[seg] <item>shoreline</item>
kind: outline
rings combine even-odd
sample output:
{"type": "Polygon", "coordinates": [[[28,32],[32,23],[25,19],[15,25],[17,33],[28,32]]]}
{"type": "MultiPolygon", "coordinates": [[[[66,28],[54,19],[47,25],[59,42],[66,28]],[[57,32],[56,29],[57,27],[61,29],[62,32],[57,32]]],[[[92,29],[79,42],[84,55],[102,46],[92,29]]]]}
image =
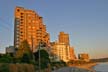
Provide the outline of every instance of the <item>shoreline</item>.
{"type": "Polygon", "coordinates": [[[89,64],[77,65],[69,66],[71,67],[75,67],[84,69],[89,70],[94,72],[96,71],[92,68],[98,64],[96,63],[89,63],[89,64]]]}

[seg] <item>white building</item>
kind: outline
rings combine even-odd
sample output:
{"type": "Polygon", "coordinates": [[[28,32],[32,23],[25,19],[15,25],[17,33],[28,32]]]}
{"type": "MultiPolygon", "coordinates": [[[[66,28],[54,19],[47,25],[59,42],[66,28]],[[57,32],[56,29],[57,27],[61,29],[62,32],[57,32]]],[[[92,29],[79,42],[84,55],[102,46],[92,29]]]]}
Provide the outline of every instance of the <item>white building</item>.
{"type": "Polygon", "coordinates": [[[59,60],[62,60],[66,62],[68,62],[70,59],[70,47],[64,43],[60,43],[56,42],[55,43],[52,48],[52,52],[57,56],[61,59],[59,60]]]}

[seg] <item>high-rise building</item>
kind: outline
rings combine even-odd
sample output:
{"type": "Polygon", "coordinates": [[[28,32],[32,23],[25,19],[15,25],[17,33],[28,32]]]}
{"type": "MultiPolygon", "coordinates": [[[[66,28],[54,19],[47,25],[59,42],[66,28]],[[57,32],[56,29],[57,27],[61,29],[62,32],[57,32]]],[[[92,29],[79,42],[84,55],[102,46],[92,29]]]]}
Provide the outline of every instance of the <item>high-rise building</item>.
{"type": "Polygon", "coordinates": [[[69,45],[69,34],[62,32],[60,32],[59,35],[59,43],[64,43],[68,45],[69,45]]]}
{"type": "Polygon", "coordinates": [[[46,25],[43,24],[43,22],[42,17],[38,15],[35,11],[26,9],[22,7],[16,7],[15,10],[15,15],[14,30],[14,44],[15,48],[18,48],[20,45],[22,41],[27,40],[28,44],[29,44],[31,49],[33,52],[35,51],[37,46],[38,46],[39,42],[41,42],[41,41],[46,43],[48,46],[50,43],[50,38],[49,33],[47,33],[46,29],[46,25]]]}

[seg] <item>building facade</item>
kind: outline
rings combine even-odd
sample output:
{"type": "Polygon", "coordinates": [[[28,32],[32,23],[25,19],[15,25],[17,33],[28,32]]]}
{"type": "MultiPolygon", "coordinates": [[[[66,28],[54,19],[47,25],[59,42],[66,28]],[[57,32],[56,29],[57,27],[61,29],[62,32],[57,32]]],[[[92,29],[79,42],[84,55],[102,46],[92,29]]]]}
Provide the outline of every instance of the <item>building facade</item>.
{"type": "Polygon", "coordinates": [[[74,47],[70,47],[70,60],[76,60],[76,56],[74,51],[74,47]]]}
{"type": "Polygon", "coordinates": [[[70,59],[70,55],[69,46],[64,43],[55,42],[55,43],[52,48],[52,51],[55,56],[59,57],[59,60],[64,60],[62,61],[68,62],[70,59]]]}
{"type": "Polygon", "coordinates": [[[23,42],[25,40],[27,40],[28,44],[29,44],[32,51],[35,52],[37,47],[41,41],[46,43],[48,46],[50,43],[50,37],[49,32],[48,34],[46,30],[46,26],[47,25],[43,24],[43,20],[41,19],[44,19],[35,12],[36,11],[26,9],[22,7],[16,7],[15,9],[15,13],[14,17],[15,15],[14,30],[14,46],[15,48],[19,48],[19,47],[22,41],[23,42]]]}
{"type": "Polygon", "coordinates": [[[67,62],[71,60],[75,60],[76,56],[75,56],[73,47],[70,47],[69,36],[69,34],[62,32],[60,32],[58,36],[58,41],[54,42],[51,44],[52,48],[52,52],[54,55],[59,57],[59,59],[64,61],[67,62]]]}
{"type": "Polygon", "coordinates": [[[68,45],[69,45],[69,34],[62,32],[60,32],[58,36],[59,37],[58,41],[59,39],[59,43],[64,43],[68,45]]]}
{"type": "Polygon", "coordinates": [[[78,58],[81,60],[87,61],[87,63],[90,59],[89,58],[89,54],[85,53],[80,53],[82,54],[78,54],[78,58]]]}
{"type": "Polygon", "coordinates": [[[10,47],[6,47],[6,54],[14,54],[15,53],[15,49],[14,46],[8,46],[10,47]]]}

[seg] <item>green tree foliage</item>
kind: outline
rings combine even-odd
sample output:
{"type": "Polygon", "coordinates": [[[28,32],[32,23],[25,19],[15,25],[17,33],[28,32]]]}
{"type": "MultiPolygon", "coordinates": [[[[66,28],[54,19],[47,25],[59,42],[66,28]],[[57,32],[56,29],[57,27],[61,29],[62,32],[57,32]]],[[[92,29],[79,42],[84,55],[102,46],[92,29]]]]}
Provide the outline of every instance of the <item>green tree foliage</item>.
{"type": "Polygon", "coordinates": [[[32,53],[32,52],[28,43],[27,40],[24,40],[20,45],[16,52],[16,56],[17,58],[21,58],[22,57],[24,53],[31,55],[32,53]]]}
{"type": "Polygon", "coordinates": [[[28,43],[27,40],[24,40],[21,44],[19,48],[18,48],[16,52],[16,56],[17,60],[15,61],[21,62],[28,63],[32,60],[32,52],[28,43]],[[19,61],[19,60],[20,60],[21,61],[19,61]]]}
{"type": "MultiPolygon", "coordinates": [[[[47,67],[50,62],[49,55],[46,50],[42,49],[40,51],[40,57],[41,69],[43,69],[47,68],[47,67]]],[[[35,54],[34,52],[36,62],[39,63],[39,49],[35,54]]]]}
{"type": "Polygon", "coordinates": [[[24,53],[22,58],[21,61],[21,62],[26,63],[30,63],[31,59],[30,55],[28,53],[24,53]]]}
{"type": "Polygon", "coordinates": [[[9,55],[5,54],[6,55],[2,55],[0,58],[0,63],[12,63],[13,62],[13,58],[9,55]]]}
{"type": "Polygon", "coordinates": [[[22,43],[22,48],[24,49],[24,53],[31,54],[31,50],[29,45],[27,41],[28,40],[24,40],[22,43]]]}

